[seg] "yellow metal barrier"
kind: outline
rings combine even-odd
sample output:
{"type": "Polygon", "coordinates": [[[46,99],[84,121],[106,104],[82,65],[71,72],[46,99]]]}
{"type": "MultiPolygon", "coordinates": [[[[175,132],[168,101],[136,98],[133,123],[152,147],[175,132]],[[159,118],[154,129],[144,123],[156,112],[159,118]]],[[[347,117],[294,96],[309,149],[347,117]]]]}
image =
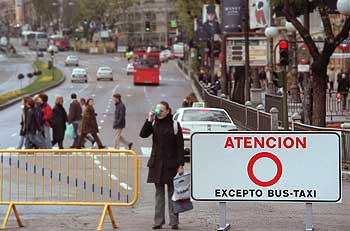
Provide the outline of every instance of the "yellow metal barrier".
{"type": "Polygon", "coordinates": [[[138,183],[139,173],[139,159],[136,153],[130,150],[82,150],[68,149],[66,150],[0,150],[0,205],[9,205],[1,228],[5,230],[12,209],[14,213],[19,226],[24,227],[15,205],[38,205],[93,206],[104,206],[102,214],[97,230],[102,230],[106,214],[108,213],[114,229],[117,227],[112,211],[111,206],[132,206],[138,201],[139,187],[138,183]]]}

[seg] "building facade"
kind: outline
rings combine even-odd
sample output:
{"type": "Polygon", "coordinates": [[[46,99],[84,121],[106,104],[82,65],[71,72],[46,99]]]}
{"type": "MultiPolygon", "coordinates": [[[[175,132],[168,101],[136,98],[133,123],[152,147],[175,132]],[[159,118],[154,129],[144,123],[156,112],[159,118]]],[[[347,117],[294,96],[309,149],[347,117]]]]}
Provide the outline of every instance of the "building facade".
{"type": "Polygon", "coordinates": [[[120,45],[131,45],[152,44],[158,46],[166,47],[172,44],[173,41],[176,36],[177,23],[175,9],[175,0],[138,0],[135,4],[120,12],[119,16],[115,25],[118,30],[118,36],[120,41],[120,45]],[[150,25],[150,30],[146,31],[147,25],[150,25]]]}

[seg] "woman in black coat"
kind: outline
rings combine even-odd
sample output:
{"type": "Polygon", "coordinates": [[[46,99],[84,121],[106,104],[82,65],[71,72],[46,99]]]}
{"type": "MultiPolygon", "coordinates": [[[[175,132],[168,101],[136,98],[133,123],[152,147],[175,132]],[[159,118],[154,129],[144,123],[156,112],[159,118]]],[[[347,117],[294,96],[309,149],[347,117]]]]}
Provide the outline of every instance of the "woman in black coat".
{"type": "Polygon", "coordinates": [[[174,122],[171,114],[171,110],[167,102],[160,102],[156,107],[155,112],[151,111],[148,118],[145,122],[140,134],[141,138],[146,138],[152,135],[152,140],[153,142],[151,155],[147,165],[149,168],[147,183],[155,183],[156,192],[155,219],[153,229],[161,229],[165,222],[165,183],[168,188],[168,204],[171,229],[178,229],[178,214],[173,214],[172,202],[171,198],[174,191],[173,179],[177,173],[183,174],[184,158],[184,144],[183,137],[180,125],[176,122],[174,122]],[[174,126],[177,126],[176,132],[174,126]]]}
{"type": "Polygon", "coordinates": [[[50,123],[53,129],[53,135],[52,146],[53,146],[57,143],[58,143],[59,149],[64,149],[63,146],[63,142],[66,128],[66,124],[68,121],[67,114],[63,106],[63,97],[59,96],[56,99],[54,108],[53,109],[52,120],[51,118],[50,123]]]}

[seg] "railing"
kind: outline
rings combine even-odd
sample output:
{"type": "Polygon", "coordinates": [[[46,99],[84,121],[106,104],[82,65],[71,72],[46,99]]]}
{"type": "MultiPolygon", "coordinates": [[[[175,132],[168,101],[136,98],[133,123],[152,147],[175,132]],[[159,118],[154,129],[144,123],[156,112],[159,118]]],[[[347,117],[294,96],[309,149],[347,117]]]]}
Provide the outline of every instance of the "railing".
{"type": "Polygon", "coordinates": [[[0,205],[8,205],[8,209],[3,223],[1,228],[5,229],[12,209],[13,209],[19,226],[23,226],[17,211],[16,205],[42,205],[87,206],[104,206],[104,208],[98,228],[98,230],[102,230],[105,217],[108,211],[114,229],[117,227],[112,213],[111,206],[132,206],[137,202],[139,193],[138,180],[138,167],[139,169],[138,157],[135,152],[128,150],[118,151],[120,150],[0,150],[0,205]]]}
{"type": "Polygon", "coordinates": [[[350,153],[350,146],[349,148],[350,142],[350,130],[346,129],[345,129],[325,128],[308,125],[297,122],[292,122],[292,127],[293,127],[295,131],[328,131],[341,132],[342,136],[342,158],[343,166],[345,169],[349,169],[350,163],[350,156],[349,151],[350,153]]]}
{"type": "MultiPolygon", "coordinates": [[[[198,92],[201,96],[208,107],[222,108],[226,110],[234,122],[237,126],[243,129],[250,130],[271,130],[272,122],[272,118],[271,114],[260,111],[251,107],[248,107],[244,105],[210,94],[206,89],[198,80],[198,76],[191,71],[191,78],[195,87],[197,88],[198,92]]],[[[186,75],[188,75],[188,68],[182,61],[178,60],[178,67],[183,70],[186,75]]]]}

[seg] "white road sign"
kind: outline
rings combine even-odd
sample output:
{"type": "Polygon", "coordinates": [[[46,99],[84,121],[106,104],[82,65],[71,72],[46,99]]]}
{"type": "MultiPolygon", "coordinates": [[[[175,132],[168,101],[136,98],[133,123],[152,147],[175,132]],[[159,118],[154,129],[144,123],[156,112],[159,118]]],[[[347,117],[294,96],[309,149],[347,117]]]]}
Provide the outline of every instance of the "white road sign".
{"type": "Polygon", "coordinates": [[[306,202],[341,202],[341,137],[339,133],[333,132],[252,132],[206,133],[193,133],[191,140],[192,148],[192,196],[194,200],[205,201],[283,201],[306,202]]]}

